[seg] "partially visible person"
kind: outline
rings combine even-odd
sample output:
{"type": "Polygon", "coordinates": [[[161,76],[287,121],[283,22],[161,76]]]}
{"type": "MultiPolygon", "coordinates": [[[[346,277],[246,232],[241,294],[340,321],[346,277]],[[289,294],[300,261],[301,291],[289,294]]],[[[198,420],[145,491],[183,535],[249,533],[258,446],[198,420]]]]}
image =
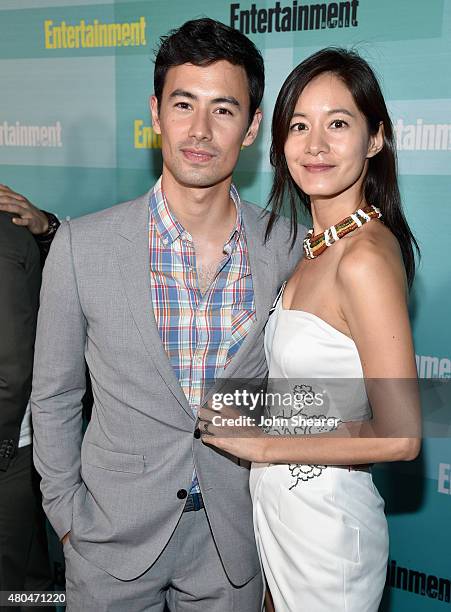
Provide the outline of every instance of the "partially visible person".
{"type": "MultiPolygon", "coordinates": [[[[303,402],[282,413],[289,423],[283,434],[311,434],[311,429],[296,418],[290,430],[290,417],[302,415],[305,420],[323,412],[338,421],[324,435],[269,435],[265,432],[242,439],[213,424],[213,410],[201,409],[205,443],[254,462],[251,475],[255,530],[260,556],[277,612],[377,612],[384,589],[388,551],[388,533],[383,501],[372,480],[372,463],[415,459],[420,449],[420,417],[414,352],[406,299],[415,271],[414,250],[416,243],[403,214],[397,182],[394,134],[382,93],[370,66],[356,54],[342,49],[325,49],[304,60],[287,78],[279,94],[273,115],[271,161],[276,173],[271,195],[272,211],[267,235],[271,234],[273,221],[288,195],[294,229],[301,204],[311,213],[313,227],[303,242],[305,255],[280,293],[264,334],[270,383],[290,388],[303,402]]],[[[270,416],[280,417],[279,406],[270,416]]]]}
{"type": "MultiPolygon", "coordinates": [[[[0,591],[24,590],[51,590],[52,582],[48,556],[44,514],[42,508],[38,476],[33,466],[31,439],[32,435],[29,408],[35,335],[41,277],[40,252],[31,234],[21,223],[13,223],[13,215],[0,211],[0,318],[1,324],[0,347],[0,591]]],[[[36,216],[32,211],[33,229],[40,229],[35,224],[36,216]]]]}
{"type": "MultiPolygon", "coordinates": [[[[13,190],[8,186],[0,183],[0,211],[11,213],[11,222],[18,226],[25,226],[32,233],[39,249],[41,263],[41,267],[43,267],[55,234],[60,225],[60,221],[56,215],[52,213],[38,208],[34,205],[23,195],[13,190]]],[[[93,400],[91,383],[87,367],[86,369],[86,391],[82,399],[83,409],[83,418],[86,423],[90,421],[93,400]]],[[[30,431],[31,423],[31,408],[28,404],[24,420],[24,425],[30,431]]]]}
{"type": "Polygon", "coordinates": [[[27,227],[34,236],[39,248],[41,260],[41,265],[43,265],[50,248],[52,241],[60,223],[57,217],[52,213],[41,210],[35,206],[23,195],[13,190],[8,186],[0,183],[0,211],[11,213],[11,222],[18,226],[27,227]]]}
{"type": "Polygon", "coordinates": [[[8,404],[3,395],[0,401],[0,444],[3,449],[2,467],[0,467],[0,483],[2,495],[0,499],[0,575],[0,585],[2,589],[52,589],[52,579],[48,555],[45,514],[42,509],[42,498],[39,486],[40,478],[32,463],[32,437],[31,410],[29,401],[31,362],[33,355],[35,324],[39,302],[36,292],[40,285],[40,270],[43,266],[59,224],[56,215],[39,209],[24,196],[6,185],[0,184],[0,214],[2,222],[2,238],[0,264],[2,282],[0,306],[3,330],[0,351],[0,373],[15,367],[16,379],[0,376],[5,382],[3,390],[15,388],[15,399],[8,404]],[[28,325],[22,326],[24,320],[28,321],[28,325]]]}

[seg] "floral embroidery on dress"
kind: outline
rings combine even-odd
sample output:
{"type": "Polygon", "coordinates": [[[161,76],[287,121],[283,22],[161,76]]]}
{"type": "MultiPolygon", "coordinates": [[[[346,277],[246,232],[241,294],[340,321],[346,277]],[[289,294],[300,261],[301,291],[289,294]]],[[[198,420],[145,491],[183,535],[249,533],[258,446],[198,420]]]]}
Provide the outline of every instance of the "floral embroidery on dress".
{"type": "MultiPolygon", "coordinates": [[[[314,387],[309,384],[296,384],[290,389],[286,387],[287,380],[274,379],[270,388],[271,393],[267,393],[267,399],[271,396],[279,399],[279,403],[265,406],[265,415],[267,422],[262,429],[270,435],[288,436],[295,435],[299,436],[325,433],[335,430],[342,421],[338,418],[329,414],[330,407],[330,400],[328,392],[323,390],[315,392],[314,387]],[[321,414],[313,414],[317,412],[321,414]]],[[[302,482],[307,482],[320,476],[327,467],[326,465],[288,464],[287,466],[294,481],[289,489],[296,487],[302,482]]]]}
{"type": "Polygon", "coordinates": [[[290,464],[288,467],[292,477],[296,481],[289,487],[289,491],[290,490],[297,486],[301,481],[305,482],[316,477],[319,477],[323,471],[328,467],[324,465],[314,465],[294,464],[290,464]]]}
{"type": "MultiPolygon", "coordinates": [[[[293,391],[294,401],[293,408],[298,410],[292,414],[304,416],[305,418],[313,421],[313,424],[306,424],[303,426],[297,426],[294,428],[296,435],[306,435],[330,431],[336,428],[341,420],[335,419],[336,423],[332,428],[325,425],[327,418],[325,414],[316,415],[308,414],[305,409],[305,400],[306,396],[314,397],[314,391],[312,386],[303,384],[294,386],[293,391]],[[314,424],[322,422],[324,424],[314,424]]],[[[327,467],[326,465],[309,464],[289,464],[288,467],[294,482],[288,489],[291,490],[302,482],[306,482],[312,479],[320,476],[327,467]]]]}

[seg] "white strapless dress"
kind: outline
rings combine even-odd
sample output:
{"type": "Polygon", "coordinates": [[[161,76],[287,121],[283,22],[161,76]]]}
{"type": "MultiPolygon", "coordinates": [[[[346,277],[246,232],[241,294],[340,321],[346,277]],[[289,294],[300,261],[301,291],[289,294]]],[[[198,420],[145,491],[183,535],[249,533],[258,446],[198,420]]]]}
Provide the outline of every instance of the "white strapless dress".
{"type": "MultiPolygon", "coordinates": [[[[377,612],[385,582],[388,553],[388,532],[383,500],[376,489],[370,471],[354,471],[332,466],[284,464],[252,464],[250,483],[253,505],[255,536],[263,570],[274,601],[276,612],[377,612]]],[[[283,309],[281,295],[266,327],[265,342],[270,379],[305,379],[364,380],[361,364],[355,344],[351,339],[318,317],[308,312],[283,309]]],[[[355,412],[361,411],[362,401],[354,401],[355,412]]],[[[352,420],[347,402],[344,420],[352,420]]]]}

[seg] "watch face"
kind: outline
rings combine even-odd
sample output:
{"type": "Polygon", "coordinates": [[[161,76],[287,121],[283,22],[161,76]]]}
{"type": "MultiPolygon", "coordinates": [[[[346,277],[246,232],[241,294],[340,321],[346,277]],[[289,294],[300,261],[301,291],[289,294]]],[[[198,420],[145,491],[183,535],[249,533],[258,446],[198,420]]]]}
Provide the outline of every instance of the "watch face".
{"type": "Polygon", "coordinates": [[[53,214],[46,211],[42,211],[47,218],[48,223],[48,227],[46,232],[42,234],[36,234],[35,239],[41,244],[46,244],[50,242],[53,238],[53,236],[57,230],[60,224],[59,219],[53,214]]]}
{"type": "Polygon", "coordinates": [[[58,228],[60,224],[60,223],[57,217],[51,213],[44,213],[46,214],[48,221],[48,229],[46,233],[48,234],[50,233],[54,233],[58,228]]]}

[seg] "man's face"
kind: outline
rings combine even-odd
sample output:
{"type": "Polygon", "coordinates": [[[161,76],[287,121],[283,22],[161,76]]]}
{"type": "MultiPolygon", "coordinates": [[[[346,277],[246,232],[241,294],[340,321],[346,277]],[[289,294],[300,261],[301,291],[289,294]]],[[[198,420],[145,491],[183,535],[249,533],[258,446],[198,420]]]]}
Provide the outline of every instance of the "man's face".
{"type": "Polygon", "coordinates": [[[151,96],[151,108],[154,131],[162,136],[163,175],[165,180],[175,180],[179,185],[194,188],[204,188],[213,186],[229,180],[237,162],[241,146],[250,145],[256,137],[262,113],[257,111],[249,127],[249,87],[244,67],[232,65],[228,61],[222,60],[206,66],[196,66],[189,63],[170,68],[167,73],[163,90],[160,109],[155,96],[151,96]]]}

